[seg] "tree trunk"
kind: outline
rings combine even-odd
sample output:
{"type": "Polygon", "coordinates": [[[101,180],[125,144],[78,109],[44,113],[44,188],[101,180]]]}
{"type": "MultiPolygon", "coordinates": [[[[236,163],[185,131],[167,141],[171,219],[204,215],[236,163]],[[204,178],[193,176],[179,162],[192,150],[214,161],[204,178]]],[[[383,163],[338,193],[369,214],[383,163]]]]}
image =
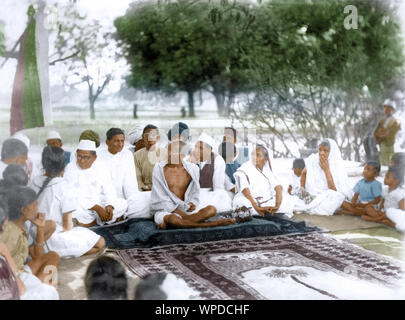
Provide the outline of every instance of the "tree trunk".
{"type": "Polygon", "coordinates": [[[214,88],[213,93],[214,96],[216,101],[218,114],[220,116],[224,116],[225,114],[224,110],[225,108],[224,104],[225,100],[225,96],[223,91],[219,90],[214,88]]]}
{"type": "Polygon", "coordinates": [[[94,98],[90,98],[90,118],[91,120],[95,120],[95,100],[94,98]]]}
{"type": "Polygon", "coordinates": [[[189,116],[190,117],[195,117],[194,104],[194,91],[190,90],[191,91],[187,91],[188,100],[189,116]]]}

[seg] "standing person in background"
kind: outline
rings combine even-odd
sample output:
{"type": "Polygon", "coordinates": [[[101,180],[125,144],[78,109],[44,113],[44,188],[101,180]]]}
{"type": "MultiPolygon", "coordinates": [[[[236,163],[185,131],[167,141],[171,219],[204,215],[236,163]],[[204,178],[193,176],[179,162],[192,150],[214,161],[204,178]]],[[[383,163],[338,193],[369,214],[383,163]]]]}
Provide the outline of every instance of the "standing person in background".
{"type": "MultiPolygon", "coordinates": [[[[63,146],[62,137],[61,139],[60,133],[54,130],[50,130],[52,131],[49,131],[46,138],[46,142],[47,146],[62,148],[63,146]]],[[[71,156],[71,152],[67,151],[64,150],[65,154],[65,164],[67,165],[70,161],[71,156]]]]}
{"type": "Polygon", "coordinates": [[[395,102],[390,100],[386,100],[383,105],[386,117],[379,122],[377,127],[374,132],[374,136],[377,143],[380,147],[380,161],[381,165],[389,166],[391,162],[391,159],[394,154],[394,147],[396,135],[401,127],[400,123],[393,115],[396,110],[396,106],[395,102]]]}

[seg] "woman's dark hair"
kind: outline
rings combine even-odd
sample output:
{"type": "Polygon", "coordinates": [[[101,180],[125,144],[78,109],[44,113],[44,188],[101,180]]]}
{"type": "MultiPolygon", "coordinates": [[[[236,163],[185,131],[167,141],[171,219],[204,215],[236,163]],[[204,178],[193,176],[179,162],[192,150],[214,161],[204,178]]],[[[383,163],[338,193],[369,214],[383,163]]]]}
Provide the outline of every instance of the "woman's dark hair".
{"type": "Polygon", "coordinates": [[[330,152],[331,148],[330,143],[328,140],[324,140],[319,144],[319,148],[321,146],[327,147],[330,152]]]}
{"type": "Polygon", "coordinates": [[[13,138],[8,138],[10,139],[5,140],[2,147],[1,154],[1,160],[3,161],[6,159],[10,159],[14,158],[18,156],[21,156],[28,153],[28,149],[26,145],[21,141],[17,139],[13,138]]]}
{"type": "Polygon", "coordinates": [[[226,162],[227,157],[232,156],[236,153],[236,147],[233,143],[227,142],[222,142],[218,147],[218,153],[226,162]]]}
{"type": "Polygon", "coordinates": [[[371,160],[370,160],[366,162],[366,164],[374,168],[375,170],[376,176],[378,176],[380,174],[381,166],[379,161],[371,160]]]}
{"type": "Polygon", "coordinates": [[[3,173],[3,178],[6,184],[11,187],[12,186],[26,186],[28,182],[28,176],[25,171],[23,167],[17,164],[11,164],[6,167],[6,168],[3,173]]]}
{"type": "Polygon", "coordinates": [[[15,186],[7,191],[6,196],[8,208],[9,218],[10,221],[14,221],[20,219],[22,215],[21,208],[26,207],[37,199],[37,195],[35,191],[28,187],[22,186],[15,186]]]}
{"type": "Polygon", "coordinates": [[[162,284],[168,275],[165,273],[155,273],[147,275],[144,279],[143,278],[135,288],[135,300],[167,300],[167,295],[161,288],[162,284]]]}
{"type": "Polygon", "coordinates": [[[127,300],[127,279],[125,271],[123,267],[118,261],[111,257],[105,256],[101,256],[91,262],[87,270],[85,278],[85,284],[87,295],[89,300],[127,300]]]}
{"type": "Polygon", "coordinates": [[[42,193],[51,180],[57,176],[61,172],[65,169],[66,164],[65,159],[65,151],[61,148],[48,146],[43,149],[42,156],[42,165],[48,175],[41,188],[38,193],[38,197],[42,193]]]}
{"type": "Polygon", "coordinates": [[[106,138],[107,140],[111,140],[114,136],[119,135],[124,135],[125,137],[124,131],[122,129],[118,128],[110,128],[106,133],[106,138]]]}

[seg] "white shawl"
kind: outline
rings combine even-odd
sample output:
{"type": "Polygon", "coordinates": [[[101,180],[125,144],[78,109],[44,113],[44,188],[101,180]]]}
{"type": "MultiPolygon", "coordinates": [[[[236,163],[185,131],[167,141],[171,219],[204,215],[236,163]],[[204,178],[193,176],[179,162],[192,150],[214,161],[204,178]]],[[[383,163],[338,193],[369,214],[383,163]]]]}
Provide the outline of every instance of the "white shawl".
{"type": "MultiPolygon", "coordinates": [[[[348,177],[340,151],[336,143],[333,139],[327,139],[330,144],[330,151],[328,159],[330,169],[337,191],[350,198],[350,189],[348,177]]],[[[305,188],[310,194],[317,195],[329,189],[324,171],[320,168],[319,161],[319,153],[310,155],[305,161],[307,173],[306,176],[306,183],[305,188]]]]}

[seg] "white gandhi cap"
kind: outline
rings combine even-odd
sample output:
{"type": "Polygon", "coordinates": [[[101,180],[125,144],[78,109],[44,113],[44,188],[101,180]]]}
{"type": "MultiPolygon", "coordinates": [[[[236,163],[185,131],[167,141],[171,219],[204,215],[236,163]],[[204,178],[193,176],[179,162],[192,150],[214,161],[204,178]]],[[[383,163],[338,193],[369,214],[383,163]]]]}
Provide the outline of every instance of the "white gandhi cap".
{"type": "Polygon", "coordinates": [[[96,145],[94,141],[88,140],[81,140],[78,145],[77,150],[88,151],[96,151],[96,145]]]}
{"type": "Polygon", "coordinates": [[[53,139],[58,139],[62,141],[62,139],[60,135],[57,131],[53,130],[52,130],[48,132],[46,139],[46,141],[53,139]]]}

